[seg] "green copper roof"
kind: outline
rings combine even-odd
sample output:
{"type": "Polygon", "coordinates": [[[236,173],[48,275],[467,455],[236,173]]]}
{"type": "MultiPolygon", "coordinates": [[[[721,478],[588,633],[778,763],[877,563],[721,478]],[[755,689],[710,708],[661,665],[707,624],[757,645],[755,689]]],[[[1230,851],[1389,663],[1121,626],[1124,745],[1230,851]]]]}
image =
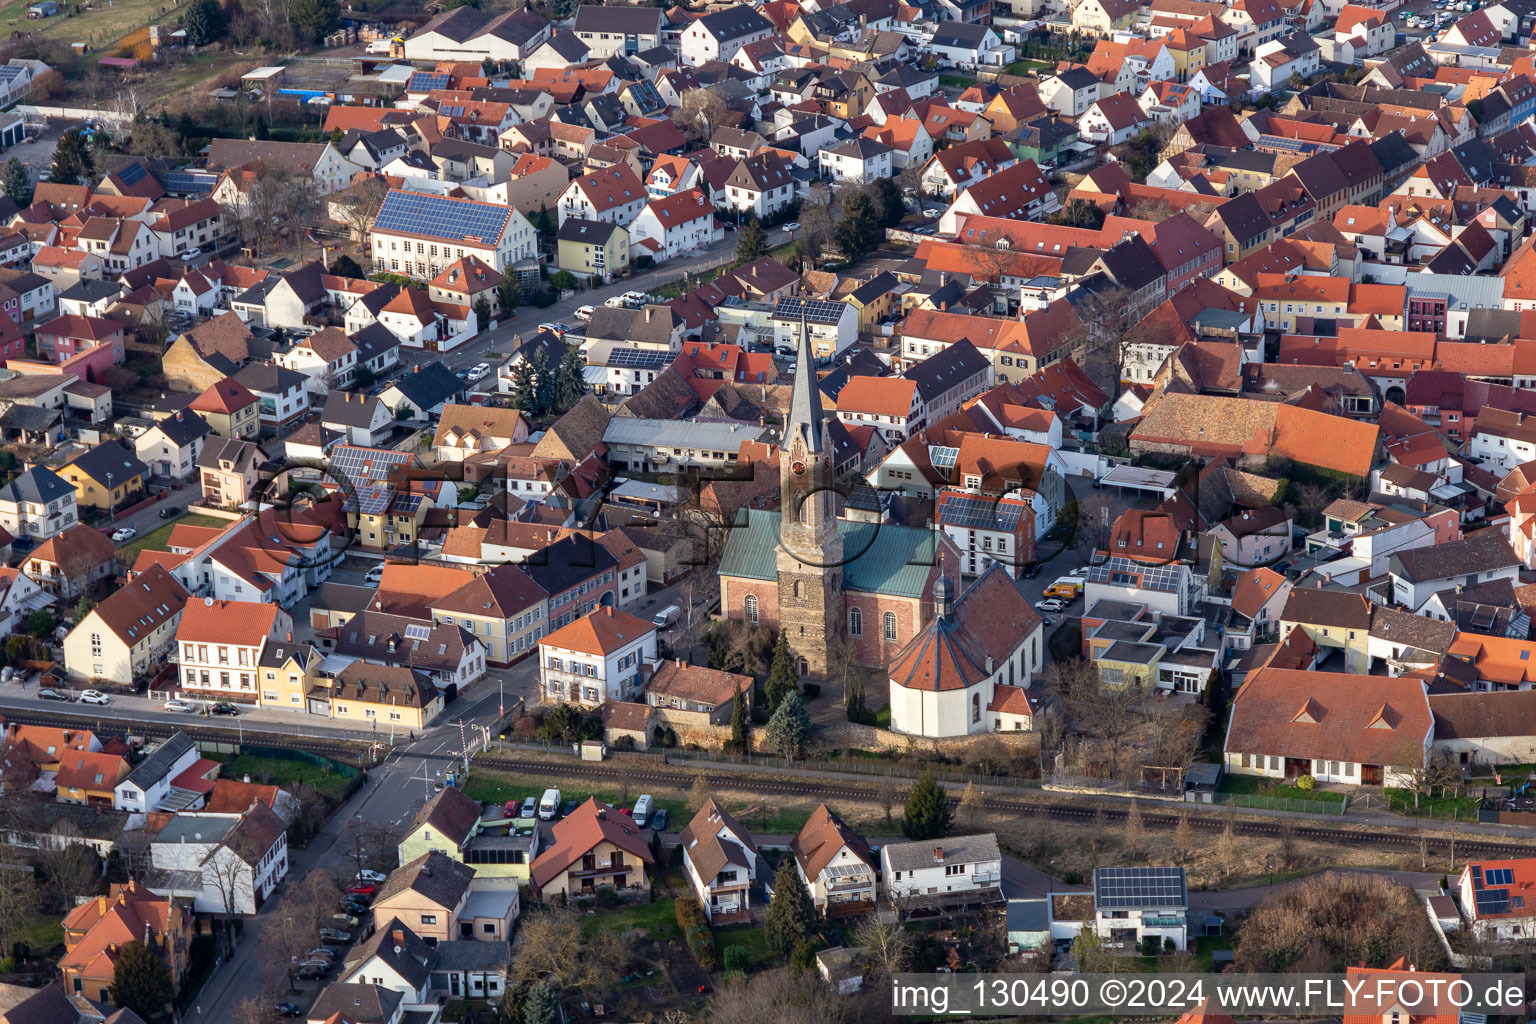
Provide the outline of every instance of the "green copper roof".
{"type": "MultiPolygon", "coordinates": [[[[938,534],[922,528],[838,520],[845,555],[844,586],[846,590],[904,597],[922,597],[935,556],[938,534]]],[[[779,545],[780,512],[738,509],[718,570],[719,575],[772,581],[777,578],[777,549],[779,545]]]]}

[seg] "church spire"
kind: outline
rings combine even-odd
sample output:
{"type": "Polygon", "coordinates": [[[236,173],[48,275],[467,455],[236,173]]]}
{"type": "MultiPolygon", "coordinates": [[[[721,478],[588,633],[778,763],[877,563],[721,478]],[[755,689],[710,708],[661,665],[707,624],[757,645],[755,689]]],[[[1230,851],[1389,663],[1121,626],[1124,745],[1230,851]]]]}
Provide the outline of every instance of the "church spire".
{"type": "Polygon", "coordinates": [[[801,299],[801,318],[797,357],[796,375],[792,392],[792,399],[784,439],[786,446],[797,433],[802,439],[805,451],[810,454],[821,454],[823,450],[823,411],[820,392],[816,382],[815,366],[809,346],[807,318],[807,300],[801,299]]]}

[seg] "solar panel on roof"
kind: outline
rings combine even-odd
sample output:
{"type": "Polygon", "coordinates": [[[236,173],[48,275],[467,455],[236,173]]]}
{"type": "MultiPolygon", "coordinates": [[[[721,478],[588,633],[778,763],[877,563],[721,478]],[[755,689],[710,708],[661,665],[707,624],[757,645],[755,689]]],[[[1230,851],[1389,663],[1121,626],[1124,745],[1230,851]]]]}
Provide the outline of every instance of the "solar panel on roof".
{"type": "Polygon", "coordinates": [[[1149,867],[1145,868],[1101,868],[1094,871],[1094,896],[1097,909],[1184,908],[1187,903],[1185,873],[1181,867],[1149,867]]]}
{"type": "Polygon", "coordinates": [[[1513,883],[1513,873],[1511,868],[1496,868],[1486,870],[1484,877],[1485,884],[1489,886],[1504,885],[1509,885],[1513,883]]]}
{"type": "Polygon", "coordinates": [[[148,173],[142,163],[134,162],[127,165],[118,172],[119,179],[126,185],[133,185],[144,179],[148,173]]]}
{"type": "Polygon", "coordinates": [[[1478,890],[1475,894],[1477,914],[1486,915],[1507,913],[1510,908],[1508,891],[1503,889],[1491,890],[1478,890]]]}
{"type": "Polygon", "coordinates": [[[1011,531],[1018,525],[1020,510],[1017,505],[1002,505],[984,498],[974,497],[963,497],[946,499],[939,510],[942,524],[972,529],[1000,530],[1011,531]]]}
{"type": "Polygon", "coordinates": [[[492,244],[500,238],[511,213],[510,208],[463,200],[453,200],[438,196],[404,192],[392,192],[387,195],[372,229],[377,232],[410,234],[449,239],[472,239],[492,244]]]}
{"type": "Polygon", "coordinates": [[[22,76],[24,69],[20,66],[9,64],[0,66],[0,81],[10,81],[22,76]]]}
{"type": "Polygon", "coordinates": [[[217,182],[218,176],[206,172],[184,171],[175,171],[164,174],[164,183],[168,192],[187,195],[205,194],[210,193],[217,182]]]}
{"type": "Polygon", "coordinates": [[[810,300],[782,299],[774,313],[775,318],[799,320],[803,314],[808,323],[814,323],[820,325],[829,325],[838,323],[846,307],[843,303],[824,300],[810,300]]]}
{"type": "Polygon", "coordinates": [[[404,634],[407,639],[420,640],[426,640],[430,638],[430,628],[423,624],[413,623],[407,625],[405,629],[404,634]]]}

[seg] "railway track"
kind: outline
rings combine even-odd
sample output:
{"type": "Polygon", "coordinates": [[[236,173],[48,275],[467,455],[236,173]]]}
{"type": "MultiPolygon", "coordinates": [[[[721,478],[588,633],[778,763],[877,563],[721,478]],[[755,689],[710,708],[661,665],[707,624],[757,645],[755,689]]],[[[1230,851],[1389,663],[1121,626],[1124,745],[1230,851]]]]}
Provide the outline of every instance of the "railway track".
{"type": "Polygon", "coordinates": [[[7,722],[61,728],[88,728],[98,732],[122,731],[164,740],[178,731],[192,739],[208,742],[240,742],[297,749],[351,763],[356,762],[359,751],[368,759],[370,743],[322,740],[240,726],[222,726],[196,718],[198,724],[151,721],[131,721],[72,711],[54,711],[42,712],[26,709],[0,708],[0,718],[7,722]]]}
{"type": "MultiPolygon", "coordinates": [[[[1406,852],[1418,849],[1422,836],[1417,832],[1392,828],[1358,829],[1331,827],[1294,819],[1266,820],[1234,815],[1230,820],[1237,835],[1279,838],[1289,826],[1297,839],[1333,844],[1363,844],[1406,852]]],[[[870,801],[876,796],[875,785],[808,778],[779,779],[748,772],[721,771],[719,764],[703,771],[706,782],[725,787],[763,793],[870,801]]],[[[1105,823],[1124,822],[1128,809],[1100,805],[1076,806],[1018,794],[984,796],[984,806],[993,811],[1025,815],[1043,811],[1050,819],[1086,824],[1102,813],[1105,823]]],[[[598,779],[616,777],[620,770],[612,764],[566,763],[481,756],[475,763],[489,768],[536,774],[555,774],[598,779]]],[[[1531,842],[1491,839],[1481,834],[1460,833],[1455,840],[1457,855],[1529,856],[1531,842]]],[[[626,772],[631,783],[655,783],[677,787],[698,773],[630,767],[626,772]]],[[[1173,831],[1182,815],[1143,808],[1142,819],[1146,828],[1173,831]]],[[[1228,826],[1228,817],[1191,814],[1187,818],[1192,829],[1218,833],[1228,826]]],[[[1449,851],[1451,839],[1441,831],[1429,831],[1422,837],[1428,850],[1449,851]]]]}

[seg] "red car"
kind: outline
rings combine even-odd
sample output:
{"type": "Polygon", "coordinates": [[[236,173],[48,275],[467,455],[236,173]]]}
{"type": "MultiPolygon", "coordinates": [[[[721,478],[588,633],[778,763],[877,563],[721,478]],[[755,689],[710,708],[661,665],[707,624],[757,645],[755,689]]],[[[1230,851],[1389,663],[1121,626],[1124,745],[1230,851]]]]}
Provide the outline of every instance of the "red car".
{"type": "Polygon", "coordinates": [[[345,891],[349,894],[371,897],[375,895],[377,891],[377,886],[371,883],[361,882],[350,887],[345,891]]]}

